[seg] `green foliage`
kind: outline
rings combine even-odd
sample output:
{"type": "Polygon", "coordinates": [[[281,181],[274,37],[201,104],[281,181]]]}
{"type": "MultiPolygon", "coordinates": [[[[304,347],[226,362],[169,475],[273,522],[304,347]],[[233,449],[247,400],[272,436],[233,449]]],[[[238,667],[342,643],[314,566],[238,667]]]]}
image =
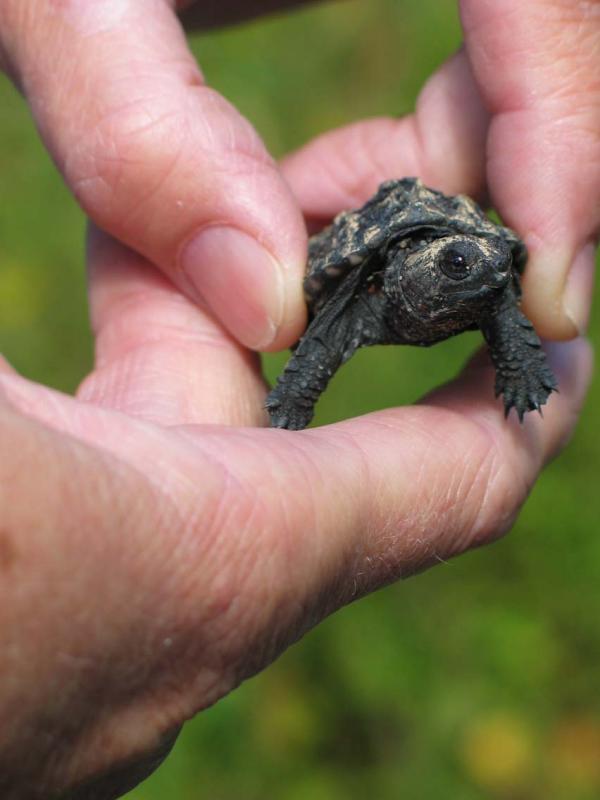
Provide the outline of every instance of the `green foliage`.
{"type": "MultiPolygon", "coordinates": [[[[591,800],[600,796],[600,700],[597,661],[600,654],[600,546],[595,468],[600,458],[599,386],[595,384],[578,432],[568,451],[546,471],[509,538],[372,596],[335,615],[282,657],[276,665],[188,724],[166,765],[129,796],[132,800],[261,800],[346,800],[356,798],[431,800],[448,797],[464,800],[591,800]]],[[[409,111],[422,81],[460,43],[455,4],[452,0],[348,0],[193,39],[193,45],[209,81],[251,118],[277,156],[323,130],[368,115],[409,111]]],[[[84,221],[37,140],[22,102],[7,83],[0,85],[0,340],[2,352],[26,375],[66,390],[73,389],[91,361],[91,343],[87,329],[82,262],[84,221]]],[[[407,348],[380,348],[359,353],[337,376],[318,408],[318,423],[410,401],[455,373],[479,340],[473,334],[426,351],[407,348]]],[[[270,377],[278,372],[286,355],[268,357],[265,368],[270,377]]]]}

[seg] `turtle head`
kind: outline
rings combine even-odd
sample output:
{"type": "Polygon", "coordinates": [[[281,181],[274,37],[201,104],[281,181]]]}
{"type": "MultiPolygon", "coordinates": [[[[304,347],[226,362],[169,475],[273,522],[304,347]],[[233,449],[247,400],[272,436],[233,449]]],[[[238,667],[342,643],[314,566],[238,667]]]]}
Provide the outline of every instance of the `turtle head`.
{"type": "Polygon", "coordinates": [[[394,305],[401,313],[402,321],[398,320],[401,325],[411,322],[418,340],[422,340],[422,329],[432,334],[426,341],[434,341],[478,325],[478,321],[489,313],[513,278],[513,252],[503,236],[481,236],[451,233],[441,236],[412,239],[408,247],[405,240],[389,250],[385,278],[385,292],[390,302],[389,306],[392,318],[394,305]]]}

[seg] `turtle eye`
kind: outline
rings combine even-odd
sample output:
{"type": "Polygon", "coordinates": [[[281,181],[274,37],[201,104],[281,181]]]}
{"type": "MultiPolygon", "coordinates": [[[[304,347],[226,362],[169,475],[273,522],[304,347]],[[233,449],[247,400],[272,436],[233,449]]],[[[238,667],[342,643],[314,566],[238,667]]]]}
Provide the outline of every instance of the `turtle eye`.
{"type": "Polygon", "coordinates": [[[461,280],[465,278],[469,275],[472,265],[472,254],[467,253],[455,247],[448,247],[442,252],[438,258],[438,263],[441,270],[445,275],[453,280],[461,280]]]}

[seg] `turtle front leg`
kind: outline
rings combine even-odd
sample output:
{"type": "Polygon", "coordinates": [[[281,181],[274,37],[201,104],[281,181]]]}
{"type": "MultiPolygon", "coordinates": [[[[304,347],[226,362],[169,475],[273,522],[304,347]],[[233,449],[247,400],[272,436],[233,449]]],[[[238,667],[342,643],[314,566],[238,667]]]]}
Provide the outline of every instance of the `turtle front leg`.
{"type": "Polygon", "coordinates": [[[300,340],[276,385],[267,397],[265,404],[270,416],[272,427],[300,430],[306,427],[312,419],[316,402],[338,368],[350,358],[359,347],[380,343],[390,337],[386,330],[381,307],[384,299],[379,295],[365,293],[357,297],[353,293],[357,285],[356,277],[352,276],[316,315],[300,340]]]}
{"type": "Polygon", "coordinates": [[[283,373],[279,378],[276,385],[266,399],[265,406],[269,413],[272,427],[300,430],[306,427],[313,417],[315,404],[331,378],[344,360],[344,352],[333,343],[326,342],[317,335],[311,334],[310,327],[298,344],[283,373]]]}
{"type": "Polygon", "coordinates": [[[510,288],[505,294],[503,301],[494,314],[482,324],[482,331],[487,342],[496,371],[495,396],[502,394],[506,417],[514,407],[521,423],[526,412],[533,410],[541,411],[541,406],[546,403],[551,393],[557,389],[557,381],[549,366],[539,338],[536,333],[532,324],[519,309],[516,290],[510,288]]]}

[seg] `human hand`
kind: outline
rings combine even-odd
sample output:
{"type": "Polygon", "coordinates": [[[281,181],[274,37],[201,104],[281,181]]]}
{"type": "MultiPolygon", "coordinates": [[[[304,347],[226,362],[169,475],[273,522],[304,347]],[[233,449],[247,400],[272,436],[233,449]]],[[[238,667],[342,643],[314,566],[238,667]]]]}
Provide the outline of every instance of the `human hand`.
{"type": "Polygon", "coordinates": [[[104,800],[119,796],[149,774],[166,754],[183,722],[260,669],[327,614],[367,592],[499,536],[508,529],[541,467],[562,447],[572,430],[591,369],[590,351],[582,339],[549,349],[561,388],[541,418],[529,414],[523,426],[505,418],[493,397],[493,370],[487,357],[473,362],[458,380],[434,393],[420,405],[382,412],[328,427],[294,433],[250,427],[264,422],[264,389],[255,355],[246,351],[139,256],[96,231],[90,244],[92,320],[97,342],[95,369],[73,398],[25,380],[4,364],[0,372],[0,570],[0,720],[0,793],[5,800],[104,800]]]}
{"type": "MultiPolygon", "coordinates": [[[[416,408],[386,412],[317,431],[290,434],[233,427],[262,423],[262,384],[253,356],[236,345],[207,315],[201,314],[141,259],[112,241],[97,239],[92,249],[94,321],[98,337],[97,366],[75,400],[29,383],[5,368],[1,377],[2,509],[0,626],[6,641],[0,657],[1,758],[0,785],[2,797],[116,797],[153,769],[183,721],[273,659],[290,642],[336,607],[393,579],[497,536],[506,530],[543,462],[552,456],[569,435],[589,374],[589,352],[581,341],[552,352],[562,391],[549,405],[544,421],[528,419],[523,430],[503,421],[492,399],[492,379],[483,366],[473,366],[463,377],[416,408]]],[[[242,341],[266,319],[257,291],[257,315],[244,332],[227,323],[242,341]]],[[[287,307],[281,342],[290,337],[302,314],[287,307]]],[[[146,204],[148,222],[161,228],[160,205],[146,204]]],[[[440,185],[449,180],[447,163],[429,174],[440,185]]],[[[112,185],[116,195],[127,186],[128,169],[112,185]]],[[[169,258],[162,269],[172,277],[169,258]]]]}
{"type": "MultiPolygon", "coordinates": [[[[85,210],[100,226],[148,258],[195,301],[206,306],[244,344],[264,351],[290,345],[301,332],[306,319],[300,286],[305,257],[305,232],[299,208],[256,134],[231,106],[206,85],[187,47],[174,11],[186,7],[189,21],[209,25],[285,6],[301,5],[301,0],[226,0],[196,4],[187,0],[130,0],[117,4],[72,2],[0,0],[0,61],[28,99],[44,141],[85,210]]],[[[588,0],[460,0],[466,47],[431,78],[420,95],[415,115],[401,120],[373,120],[325,135],[285,162],[284,173],[309,218],[326,221],[342,209],[361,204],[384,179],[414,174],[449,193],[465,192],[492,200],[506,222],[526,240],[531,256],[525,279],[525,310],[543,336],[568,339],[586,327],[596,239],[600,225],[600,90],[596,78],[600,49],[599,5],[588,0]]]]}
{"type": "Polygon", "coordinates": [[[320,225],[344,208],[360,206],[384,179],[418,174],[426,183],[451,193],[465,192],[492,204],[525,241],[531,254],[524,279],[524,309],[543,337],[567,339],[586,329],[591,297],[595,246],[600,228],[600,85],[597,78],[600,61],[600,3],[579,0],[459,0],[466,46],[433,75],[420,93],[414,115],[399,119],[374,119],[325,134],[285,161],[283,170],[308,217],[320,225]]]}
{"type": "Polygon", "coordinates": [[[244,344],[260,350],[280,349],[292,343],[301,334],[306,315],[301,286],[306,256],[306,231],[300,208],[253,128],[223,97],[205,84],[176,15],[176,0],[130,0],[86,3],[57,0],[0,0],[0,70],[4,68],[27,99],[44,143],[82,207],[100,227],[145,256],[196,303],[207,307],[244,344]]]}

